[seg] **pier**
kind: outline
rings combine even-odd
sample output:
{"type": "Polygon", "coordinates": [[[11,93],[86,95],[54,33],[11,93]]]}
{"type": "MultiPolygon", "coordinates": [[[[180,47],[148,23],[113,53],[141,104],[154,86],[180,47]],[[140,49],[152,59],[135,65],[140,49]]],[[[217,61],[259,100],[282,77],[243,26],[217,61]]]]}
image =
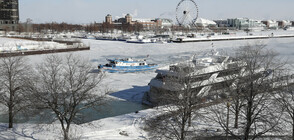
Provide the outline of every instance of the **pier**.
{"type": "Polygon", "coordinates": [[[293,38],[294,36],[294,34],[290,34],[292,35],[280,35],[264,36],[266,35],[262,36],[223,36],[225,37],[219,36],[209,37],[203,38],[205,37],[197,38],[178,38],[174,40],[173,41],[173,42],[178,43],[195,42],[202,42],[217,41],[221,41],[238,40],[247,40],[258,39],[262,39],[279,38],[293,38]]]}
{"type": "Polygon", "coordinates": [[[73,48],[57,49],[40,50],[34,50],[20,51],[6,52],[2,52],[0,53],[0,57],[4,57],[19,56],[33,55],[46,54],[54,53],[69,52],[75,51],[90,50],[90,47],[86,46],[88,47],[73,48]]]}

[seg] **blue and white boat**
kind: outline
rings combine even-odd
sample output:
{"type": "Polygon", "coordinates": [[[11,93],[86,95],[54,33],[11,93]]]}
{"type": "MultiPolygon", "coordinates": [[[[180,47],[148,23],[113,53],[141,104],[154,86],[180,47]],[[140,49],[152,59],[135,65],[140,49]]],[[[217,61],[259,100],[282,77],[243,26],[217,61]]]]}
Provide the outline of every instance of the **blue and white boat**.
{"type": "Polygon", "coordinates": [[[131,58],[127,58],[123,59],[108,59],[106,60],[110,62],[104,65],[99,64],[98,69],[102,71],[106,71],[112,73],[121,73],[136,72],[147,71],[152,70],[157,68],[159,66],[156,64],[147,64],[145,59],[143,60],[134,60],[131,58]]]}

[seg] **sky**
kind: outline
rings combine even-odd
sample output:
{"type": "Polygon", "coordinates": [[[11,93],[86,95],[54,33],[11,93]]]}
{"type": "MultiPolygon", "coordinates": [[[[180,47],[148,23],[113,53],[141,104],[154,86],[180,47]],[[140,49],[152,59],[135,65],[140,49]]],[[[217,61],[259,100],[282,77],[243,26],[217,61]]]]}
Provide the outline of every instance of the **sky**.
{"type": "MultiPolygon", "coordinates": [[[[95,22],[104,22],[106,14],[112,14],[113,19],[122,17],[129,12],[134,18],[146,18],[150,19],[157,18],[169,18],[175,20],[176,7],[181,0],[19,0],[20,15],[20,19],[23,23],[29,18],[33,20],[34,23],[59,22],[63,22],[79,24],[83,24],[95,22]]],[[[263,20],[266,19],[282,20],[280,19],[290,20],[294,20],[294,0],[222,0],[195,0],[198,6],[199,12],[199,17],[207,19],[222,19],[244,17],[263,20]]]]}

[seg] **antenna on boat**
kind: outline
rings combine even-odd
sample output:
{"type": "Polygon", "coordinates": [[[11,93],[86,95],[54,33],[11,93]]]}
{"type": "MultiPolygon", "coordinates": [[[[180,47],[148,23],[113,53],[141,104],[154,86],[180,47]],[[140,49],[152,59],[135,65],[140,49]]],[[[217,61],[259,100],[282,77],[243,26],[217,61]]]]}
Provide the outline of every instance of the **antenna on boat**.
{"type": "Polygon", "coordinates": [[[211,54],[212,52],[212,56],[217,55],[219,53],[215,50],[214,45],[215,44],[211,43],[212,47],[211,54]]]}
{"type": "Polygon", "coordinates": [[[144,60],[145,62],[148,57],[149,59],[149,55],[148,53],[145,59],[144,57],[144,60]]]}
{"type": "Polygon", "coordinates": [[[212,50],[211,51],[211,52],[213,56],[215,52],[214,48],[214,45],[215,44],[211,43],[212,50]]]}

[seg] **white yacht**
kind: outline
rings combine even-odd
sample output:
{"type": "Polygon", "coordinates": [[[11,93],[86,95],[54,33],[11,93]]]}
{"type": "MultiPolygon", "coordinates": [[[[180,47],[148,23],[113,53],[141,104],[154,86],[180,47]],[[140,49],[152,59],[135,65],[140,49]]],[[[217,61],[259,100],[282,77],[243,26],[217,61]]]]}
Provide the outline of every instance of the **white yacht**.
{"type": "Polygon", "coordinates": [[[189,86],[193,91],[193,92],[197,92],[196,96],[200,96],[204,99],[218,98],[222,96],[217,93],[217,91],[223,88],[224,84],[229,85],[235,81],[230,80],[229,75],[240,73],[241,71],[245,69],[244,65],[239,61],[235,60],[229,56],[221,55],[213,49],[211,52],[203,53],[205,54],[195,55],[189,60],[185,62],[170,65],[164,68],[156,70],[157,76],[150,81],[150,91],[145,94],[144,101],[153,105],[157,105],[160,96],[165,93],[172,94],[179,94],[189,86]],[[189,80],[189,83],[183,82],[183,78],[185,81],[189,80]]]}

